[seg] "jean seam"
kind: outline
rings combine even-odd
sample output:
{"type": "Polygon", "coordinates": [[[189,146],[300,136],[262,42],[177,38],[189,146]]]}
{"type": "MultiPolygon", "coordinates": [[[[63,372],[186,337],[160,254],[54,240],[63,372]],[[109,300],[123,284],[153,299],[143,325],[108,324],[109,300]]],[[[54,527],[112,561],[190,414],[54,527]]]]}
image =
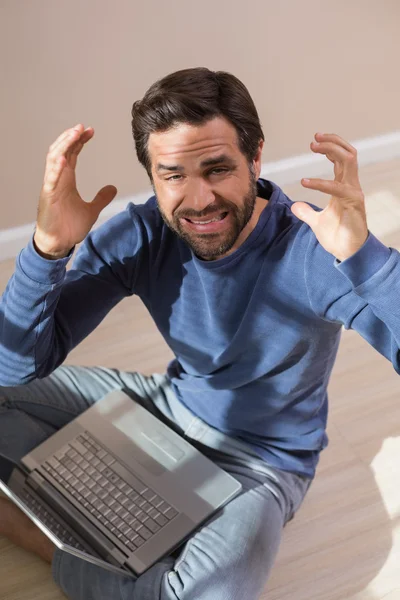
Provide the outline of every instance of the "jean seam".
{"type": "Polygon", "coordinates": [[[29,421],[29,424],[32,425],[32,424],[43,433],[47,436],[49,435],[47,431],[39,424],[41,423],[37,423],[35,419],[23,411],[17,408],[24,418],[29,421]]]}
{"type": "MultiPolygon", "coordinates": [[[[72,416],[78,416],[82,413],[78,413],[75,411],[69,410],[47,402],[39,402],[32,399],[28,396],[22,396],[17,400],[12,400],[8,398],[3,396],[4,400],[4,406],[8,406],[10,408],[14,408],[24,413],[25,413],[24,408],[23,410],[24,403],[42,407],[46,408],[50,408],[60,412],[65,413],[72,416]]],[[[1,397],[0,399],[0,406],[1,404],[1,397]]]]}
{"type": "Polygon", "coordinates": [[[61,551],[57,548],[54,553],[51,568],[52,575],[55,582],[59,587],[61,587],[60,576],[60,565],[62,557],[62,555],[61,551]]]}

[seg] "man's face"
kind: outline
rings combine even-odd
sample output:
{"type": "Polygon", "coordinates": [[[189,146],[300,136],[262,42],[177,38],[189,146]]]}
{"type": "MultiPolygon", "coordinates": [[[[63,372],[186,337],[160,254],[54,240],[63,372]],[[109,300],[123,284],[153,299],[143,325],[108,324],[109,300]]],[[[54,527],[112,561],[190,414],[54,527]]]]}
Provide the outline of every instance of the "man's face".
{"type": "Polygon", "coordinates": [[[152,164],[153,188],[160,212],[167,226],[189,245],[197,256],[207,260],[217,259],[235,250],[249,234],[256,224],[251,221],[257,198],[257,183],[262,144],[260,141],[259,157],[250,168],[246,159],[237,146],[237,136],[235,128],[223,118],[218,117],[201,126],[182,124],[165,132],[150,134],[148,146],[152,164]],[[217,158],[219,160],[207,165],[201,163],[217,158]]]}

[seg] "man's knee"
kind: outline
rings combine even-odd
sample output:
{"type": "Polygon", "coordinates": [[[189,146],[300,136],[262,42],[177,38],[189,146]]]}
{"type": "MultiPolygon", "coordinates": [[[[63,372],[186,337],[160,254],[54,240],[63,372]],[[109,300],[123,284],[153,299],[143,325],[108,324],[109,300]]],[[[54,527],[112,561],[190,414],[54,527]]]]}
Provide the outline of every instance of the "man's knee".
{"type": "Polygon", "coordinates": [[[235,538],[228,534],[225,538],[218,532],[206,528],[201,533],[194,536],[187,544],[181,558],[177,560],[173,569],[167,575],[168,583],[178,600],[222,600],[226,598],[233,600],[257,600],[261,593],[267,581],[279,548],[283,526],[283,520],[277,523],[269,529],[259,525],[256,518],[249,526],[247,532],[235,538]]]}

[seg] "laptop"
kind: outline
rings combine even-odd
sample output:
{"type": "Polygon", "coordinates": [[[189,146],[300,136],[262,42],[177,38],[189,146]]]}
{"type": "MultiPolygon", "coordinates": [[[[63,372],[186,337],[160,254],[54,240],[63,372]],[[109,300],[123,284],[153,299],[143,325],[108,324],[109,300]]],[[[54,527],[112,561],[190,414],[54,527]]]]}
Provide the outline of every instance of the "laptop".
{"type": "Polygon", "coordinates": [[[174,431],[120,389],[111,392],[22,458],[18,465],[13,464],[11,475],[7,482],[0,480],[0,488],[48,537],[58,548],[109,570],[136,578],[164,556],[171,554],[217,511],[241,492],[242,486],[237,480],[220,468],[174,431]]]}

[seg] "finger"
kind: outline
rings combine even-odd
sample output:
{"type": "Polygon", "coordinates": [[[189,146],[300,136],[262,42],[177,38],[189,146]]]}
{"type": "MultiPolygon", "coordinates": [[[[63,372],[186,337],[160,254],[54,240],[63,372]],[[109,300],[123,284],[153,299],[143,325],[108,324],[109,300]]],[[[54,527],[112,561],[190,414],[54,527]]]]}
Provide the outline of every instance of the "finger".
{"type": "Polygon", "coordinates": [[[76,152],[76,148],[80,145],[82,146],[93,137],[94,133],[94,129],[88,126],[74,144],[72,146],[70,151],[71,153],[72,154],[76,152]]]}
{"type": "Polygon", "coordinates": [[[50,154],[58,155],[63,154],[65,155],[70,149],[80,138],[83,132],[83,124],[70,129],[60,140],[59,143],[55,145],[50,154]]]}
{"type": "Polygon", "coordinates": [[[47,163],[45,173],[43,184],[43,189],[46,194],[51,194],[56,188],[62,172],[67,162],[66,158],[64,156],[60,156],[56,159],[52,160],[47,163]]]}
{"type": "Polygon", "coordinates": [[[66,130],[51,144],[49,148],[49,152],[51,152],[57,148],[61,142],[67,138],[73,130],[81,131],[83,126],[81,125],[83,124],[77,124],[76,126],[69,128],[66,130]]]}
{"type": "Polygon", "coordinates": [[[77,161],[78,156],[82,149],[85,144],[92,138],[94,134],[94,130],[91,128],[87,128],[80,138],[71,148],[66,154],[67,159],[71,168],[75,169],[77,161]]]}
{"type": "Polygon", "coordinates": [[[116,195],[118,190],[115,186],[111,185],[107,185],[100,190],[90,204],[93,208],[96,216],[96,220],[102,210],[113,200],[116,195]]]}
{"type": "Polygon", "coordinates": [[[310,145],[312,151],[318,153],[326,155],[328,159],[332,162],[340,162],[344,164],[344,162],[352,157],[350,153],[342,147],[334,143],[330,142],[323,142],[317,143],[313,141],[310,145]]]}
{"type": "Polygon", "coordinates": [[[358,165],[357,156],[357,151],[351,153],[343,148],[343,147],[333,142],[326,142],[318,143],[312,142],[310,146],[313,151],[317,153],[325,154],[330,161],[336,165],[338,163],[342,169],[341,177],[341,181],[351,184],[355,186],[359,185],[358,165]]]}
{"type": "Polygon", "coordinates": [[[319,142],[323,141],[333,142],[338,144],[351,153],[357,152],[356,148],[355,148],[348,142],[336,134],[317,133],[314,138],[319,142]]]}
{"type": "Polygon", "coordinates": [[[50,187],[45,186],[49,192],[54,190],[58,182],[62,170],[67,163],[69,149],[73,147],[76,142],[80,139],[81,135],[80,130],[83,126],[80,125],[78,129],[74,128],[70,129],[65,135],[60,137],[60,140],[58,145],[54,147],[52,151],[48,153],[46,163],[45,178],[45,182],[47,182],[50,187]],[[62,156],[65,160],[61,160],[62,156]]]}
{"type": "Polygon", "coordinates": [[[311,179],[302,179],[301,182],[305,187],[326,193],[339,198],[345,198],[354,197],[358,194],[350,184],[334,181],[321,179],[317,178],[311,179]]]}

